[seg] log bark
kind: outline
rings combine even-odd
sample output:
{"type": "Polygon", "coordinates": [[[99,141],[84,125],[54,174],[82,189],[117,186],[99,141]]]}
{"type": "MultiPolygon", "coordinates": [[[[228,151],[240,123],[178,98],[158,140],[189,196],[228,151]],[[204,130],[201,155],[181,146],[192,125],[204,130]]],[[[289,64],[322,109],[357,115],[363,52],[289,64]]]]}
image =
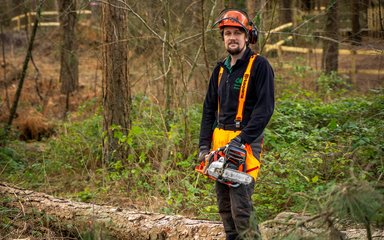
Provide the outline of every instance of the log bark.
{"type": "Polygon", "coordinates": [[[101,226],[107,230],[108,234],[119,239],[150,239],[152,240],[163,239],[225,239],[224,232],[221,222],[216,222],[204,220],[190,219],[176,215],[171,216],[157,213],[144,212],[131,209],[123,209],[118,207],[106,206],[80,202],[57,198],[46,194],[18,188],[10,186],[4,183],[0,183],[0,198],[5,199],[10,199],[7,204],[11,206],[20,208],[25,213],[36,211],[43,212],[47,215],[58,220],[61,227],[77,224],[88,225],[90,223],[101,226]]]}

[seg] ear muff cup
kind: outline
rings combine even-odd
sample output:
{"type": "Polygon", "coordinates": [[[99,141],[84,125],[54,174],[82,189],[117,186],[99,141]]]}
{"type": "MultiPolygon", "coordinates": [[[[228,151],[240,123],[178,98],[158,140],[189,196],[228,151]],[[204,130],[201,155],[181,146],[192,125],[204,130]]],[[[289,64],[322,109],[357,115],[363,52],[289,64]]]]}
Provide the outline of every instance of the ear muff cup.
{"type": "Polygon", "coordinates": [[[251,44],[255,44],[258,40],[258,30],[254,24],[252,22],[251,24],[251,28],[252,26],[251,30],[249,30],[248,38],[248,42],[251,44]]]}

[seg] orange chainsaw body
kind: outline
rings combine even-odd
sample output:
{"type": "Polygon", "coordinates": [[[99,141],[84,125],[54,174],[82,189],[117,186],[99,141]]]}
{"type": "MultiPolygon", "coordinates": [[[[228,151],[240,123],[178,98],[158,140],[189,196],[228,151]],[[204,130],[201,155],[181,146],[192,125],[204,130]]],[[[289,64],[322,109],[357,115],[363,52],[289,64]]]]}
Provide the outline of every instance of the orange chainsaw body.
{"type": "Polygon", "coordinates": [[[227,185],[233,187],[238,187],[241,183],[248,184],[252,181],[252,177],[245,173],[245,162],[246,154],[245,150],[237,148],[229,150],[228,145],[215,151],[211,151],[199,165],[195,167],[195,171],[206,176],[211,179],[227,185]],[[242,164],[238,165],[240,159],[242,164]]]}

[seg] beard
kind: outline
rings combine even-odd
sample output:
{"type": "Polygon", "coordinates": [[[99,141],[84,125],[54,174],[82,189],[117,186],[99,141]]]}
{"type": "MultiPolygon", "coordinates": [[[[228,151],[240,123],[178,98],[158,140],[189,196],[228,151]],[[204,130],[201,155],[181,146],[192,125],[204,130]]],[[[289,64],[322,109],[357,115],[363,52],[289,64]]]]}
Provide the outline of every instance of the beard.
{"type": "Polygon", "coordinates": [[[240,45],[236,42],[231,42],[231,44],[230,42],[226,48],[227,52],[231,55],[237,55],[244,49],[240,49],[240,45]],[[234,43],[238,44],[237,45],[237,47],[233,48],[231,48],[228,46],[234,43]]]}

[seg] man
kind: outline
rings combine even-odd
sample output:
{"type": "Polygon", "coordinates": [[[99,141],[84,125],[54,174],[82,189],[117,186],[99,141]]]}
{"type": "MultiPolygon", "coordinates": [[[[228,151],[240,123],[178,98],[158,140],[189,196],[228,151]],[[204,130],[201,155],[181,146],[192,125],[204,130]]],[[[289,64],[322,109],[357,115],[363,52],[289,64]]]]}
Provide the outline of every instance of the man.
{"type": "MultiPolygon", "coordinates": [[[[247,151],[246,172],[256,180],[259,169],[263,136],[263,131],[270,119],[274,109],[274,73],[268,61],[263,57],[255,54],[248,45],[257,41],[257,30],[248,17],[246,12],[234,9],[227,9],[222,12],[214,25],[218,25],[222,35],[225,48],[229,54],[223,61],[218,63],[213,71],[204,103],[201,125],[199,148],[199,160],[203,161],[211,149],[215,150],[228,144],[242,147],[247,151]]],[[[227,239],[240,239],[245,232],[250,226],[249,221],[253,209],[251,197],[254,190],[254,181],[248,185],[242,184],[237,188],[216,182],[216,189],[219,212],[222,219],[227,239]]]]}

